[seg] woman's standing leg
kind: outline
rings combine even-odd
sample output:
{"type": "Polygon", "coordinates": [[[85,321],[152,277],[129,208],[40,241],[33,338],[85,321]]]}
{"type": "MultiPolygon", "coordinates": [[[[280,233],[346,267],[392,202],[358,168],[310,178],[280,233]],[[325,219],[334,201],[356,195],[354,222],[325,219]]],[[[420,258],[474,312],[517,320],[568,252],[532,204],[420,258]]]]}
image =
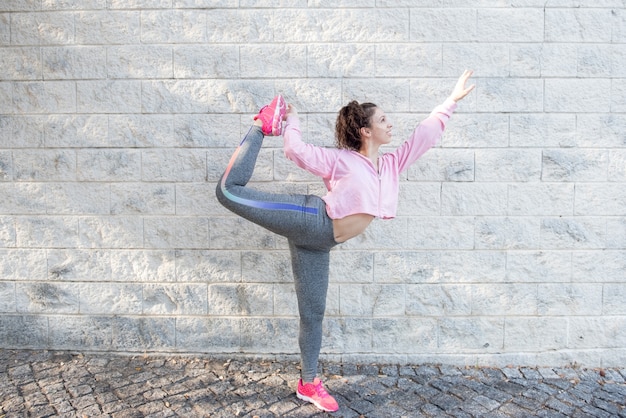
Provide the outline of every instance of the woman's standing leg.
{"type": "Polygon", "coordinates": [[[322,325],[325,312],[328,285],[329,265],[329,250],[313,250],[290,243],[291,258],[300,319],[299,342],[301,354],[301,377],[304,382],[312,382],[317,375],[318,362],[322,339],[322,325]]]}

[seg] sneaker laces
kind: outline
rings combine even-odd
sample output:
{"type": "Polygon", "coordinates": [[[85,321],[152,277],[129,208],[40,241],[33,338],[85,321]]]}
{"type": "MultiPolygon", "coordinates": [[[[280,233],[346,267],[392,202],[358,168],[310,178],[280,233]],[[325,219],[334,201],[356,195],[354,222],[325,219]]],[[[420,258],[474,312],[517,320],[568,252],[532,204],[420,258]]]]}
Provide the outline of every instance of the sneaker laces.
{"type": "Polygon", "coordinates": [[[319,381],[317,385],[315,387],[316,391],[319,396],[324,398],[330,395],[328,393],[325,389],[321,381],[319,381]]]}

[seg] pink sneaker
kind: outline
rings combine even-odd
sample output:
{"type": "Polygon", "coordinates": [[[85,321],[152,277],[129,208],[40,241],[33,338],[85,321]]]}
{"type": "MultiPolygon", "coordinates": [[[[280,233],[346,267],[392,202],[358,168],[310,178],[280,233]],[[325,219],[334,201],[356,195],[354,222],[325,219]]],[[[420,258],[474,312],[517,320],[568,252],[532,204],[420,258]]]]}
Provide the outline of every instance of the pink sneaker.
{"type": "Polygon", "coordinates": [[[287,109],[285,101],[281,95],[277,95],[269,105],[264,106],[254,118],[254,120],[260,119],[263,123],[262,130],[265,135],[269,135],[278,136],[282,134],[282,122],[287,109]]]}
{"type": "Polygon", "coordinates": [[[321,381],[316,377],[312,383],[303,384],[301,378],[298,383],[298,388],[296,394],[299,399],[312,403],[319,409],[329,412],[336,412],[339,408],[338,404],[334,398],[327,393],[321,381]]]}

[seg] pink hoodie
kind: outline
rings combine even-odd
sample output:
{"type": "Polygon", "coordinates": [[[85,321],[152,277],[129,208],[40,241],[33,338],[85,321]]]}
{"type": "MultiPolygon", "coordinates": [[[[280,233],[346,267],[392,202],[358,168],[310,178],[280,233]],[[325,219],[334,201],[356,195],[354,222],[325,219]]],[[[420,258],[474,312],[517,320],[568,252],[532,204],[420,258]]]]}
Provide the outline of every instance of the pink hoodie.
{"type": "Polygon", "coordinates": [[[295,116],[288,116],[283,134],[285,155],[300,167],[323,179],[328,192],[323,198],[326,203],[328,217],[332,219],[340,219],[353,214],[363,213],[384,219],[394,218],[397,210],[399,187],[399,174],[406,169],[428,150],[438,142],[452,113],[456,108],[456,103],[449,98],[441,105],[436,107],[427,118],[418,125],[408,139],[394,151],[381,155],[378,161],[379,171],[366,156],[352,150],[320,147],[304,143],[301,138],[299,119],[295,116]]]}

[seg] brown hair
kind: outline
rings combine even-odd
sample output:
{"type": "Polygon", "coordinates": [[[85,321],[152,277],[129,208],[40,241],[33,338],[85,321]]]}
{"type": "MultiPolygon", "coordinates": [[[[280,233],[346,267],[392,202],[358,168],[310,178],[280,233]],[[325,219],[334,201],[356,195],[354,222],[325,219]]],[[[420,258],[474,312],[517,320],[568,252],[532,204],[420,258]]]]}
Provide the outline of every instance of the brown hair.
{"type": "Polygon", "coordinates": [[[336,122],[335,131],[336,146],[341,149],[349,149],[357,151],[360,150],[362,144],[360,130],[363,127],[371,127],[370,119],[373,115],[377,106],[372,103],[362,103],[360,104],[356,101],[352,101],[339,110],[336,122]]]}

